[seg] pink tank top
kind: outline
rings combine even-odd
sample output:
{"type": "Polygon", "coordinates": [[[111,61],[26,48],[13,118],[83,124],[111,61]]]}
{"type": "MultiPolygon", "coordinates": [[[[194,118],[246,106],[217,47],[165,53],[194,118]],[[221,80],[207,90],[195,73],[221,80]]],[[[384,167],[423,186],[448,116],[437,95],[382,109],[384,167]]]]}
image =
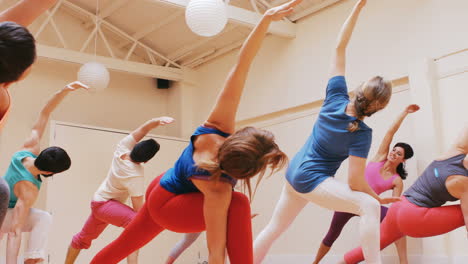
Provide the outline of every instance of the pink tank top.
{"type": "Polygon", "coordinates": [[[373,190],[379,195],[384,192],[393,188],[393,182],[396,177],[399,177],[398,173],[394,175],[388,179],[383,179],[380,173],[380,171],[384,165],[385,161],[381,161],[383,162],[369,162],[366,167],[365,172],[365,176],[368,183],[373,190]]]}

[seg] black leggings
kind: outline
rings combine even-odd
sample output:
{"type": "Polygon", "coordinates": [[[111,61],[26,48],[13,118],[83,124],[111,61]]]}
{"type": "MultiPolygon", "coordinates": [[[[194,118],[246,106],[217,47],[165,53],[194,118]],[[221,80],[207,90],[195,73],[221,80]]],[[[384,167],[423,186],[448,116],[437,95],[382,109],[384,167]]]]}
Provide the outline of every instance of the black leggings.
{"type": "MultiPolygon", "coordinates": [[[[358,215],[344,212],[335,212],[328,232],[322,242],[325,246],[330,247],[331,247],[336,240],[339,236],[346,223],[353,217],[358,215]]],[[[380,219],[381,223],[385,217],[388,210],[388,208],[383,206],[381,206],[381,221],[380,219]]]]}

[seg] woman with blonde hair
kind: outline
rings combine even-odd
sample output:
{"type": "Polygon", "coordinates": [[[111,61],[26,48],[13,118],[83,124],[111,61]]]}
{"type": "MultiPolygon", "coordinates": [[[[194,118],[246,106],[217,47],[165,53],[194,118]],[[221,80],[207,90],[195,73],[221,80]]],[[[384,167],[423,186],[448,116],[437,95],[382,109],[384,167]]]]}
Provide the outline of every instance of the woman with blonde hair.
{"type": "MultiPolygon", "coordinates": [[[[392,195],[398,197],[402,194],[404,186],[403,182],[407,177],[407,173],[405,167],[406,161],[415,155],[412,148],[408,143],[398,142],[391,149],[390,146],[394,136],[397,131],[408,114],[413,113],[419,110],[419,105],[412,104],[406,107],[402,113],[397,118],[388,130],[378,149],[376,154],[367,165],[365,171],[365,177],[371,188],[379,195],[385,191],[392,190],[392,195]]],[[[330,250],[333,244],[340,235],[342,230],[349,220],[357,215],[345,212],[335,212],[330,225],[329,229],[320,246],[313,264],[318,264],[330,250]]],[[[408,264],[406,245],[406,240],[404,237],[395,243],[396,245],[401,264],[408,264]]],[[[381,222],[385,217],[389,208],[381,205],[381,222]]]]}
{"type": "Polygon", "coordinates": [[[359,0],[343,27],[338,39],[331,70],[331,78],[328,83],[325,99],[312,133],[305,144],[292,160],[286,173],[287,182],[284,187],[281,196],[269,223],[257,237],[254,244],[254,263],[261,263],[272,244],[289,226],[295,218],[309,201],[322,207],[335,211],[352,213],[360,216],[360,238],[367,263],[377,264],[381,262],[379,247],[380,204],[392,203],[400,198],[381,198],[374,192],[365,179],[364,175],[368,153],[371,145],[372,131],[363,121],[363,119],[384,108],[389,102],[392,92],[391,83],[378,76],[372,78],[358,88],[354,97],[350,100],[345,79],[345,51],[360,12],[366,4],[366,0],[359,0]],[[349,157],[348,184],[340,182],[333,177],[343,161],[349,157]]]}

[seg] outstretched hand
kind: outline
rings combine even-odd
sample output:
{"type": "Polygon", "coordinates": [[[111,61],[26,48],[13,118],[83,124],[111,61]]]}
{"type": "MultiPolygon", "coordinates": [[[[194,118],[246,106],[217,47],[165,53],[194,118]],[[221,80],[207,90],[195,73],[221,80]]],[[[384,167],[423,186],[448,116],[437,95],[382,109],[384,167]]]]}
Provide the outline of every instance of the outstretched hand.
{"type": "Polygon", "coordinates": [[[273,21],[277,21],[282,19],[287,16],[293,13],[294,9],[292,9],[303,1],[301,0],[293,0],[291,1],[283,4],[269,9],[265,12],[265,16],[270,17],[273,21]]]}
{"type": "Polygon", "coordinates": [[[407,106],[405,110],[408,113],[412,113],[416,112],[421,108],[416,104],[412,104],[408,106],[407,106]]]}
{"type": "Polygon", "coordinates": [[[387,204],[401,201],[401,198],[399,197],[389,197],[387,198],[380,198],[380,201],[379,199],[380,204],[387,204]]]}
{"type": "Polygon", "coordinates": [[[171,123],[174,122],[174,118],[170,117],[165,116],[157,118],[157,121],[159,121],[159,125],[166,125],[171,123]]]}
{"type": "Polygon", "coordinates": [[[74,91],[80,89],[82,89],[89,90],[89,86],[86,85],[78,81],[76,81],[71,83],[70,83],[66,85],[63,89],[64,90],[70,91],[74,91]]]}

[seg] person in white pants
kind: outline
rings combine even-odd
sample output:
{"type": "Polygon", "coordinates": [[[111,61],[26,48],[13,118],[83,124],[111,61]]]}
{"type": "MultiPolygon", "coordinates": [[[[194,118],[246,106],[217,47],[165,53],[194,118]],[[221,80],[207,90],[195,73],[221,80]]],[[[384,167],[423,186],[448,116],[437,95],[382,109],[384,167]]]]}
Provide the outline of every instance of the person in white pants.
{"type": "Polygon", "coordinates": [[[34,124],[30,134],[19,151],[13,154],[10,164],[3,178],[9,186],[10,194],[7,213],[4,221],[0,229],[1,235],[8,232],[7,249],[6,256],[7,264],[17,264],[22,235],[23,232],[30,232],[29,242],[24,254],[25,264],[31,264],[42,263],[46,258],[46,248],[49,229],[52,221],[49,213],[36,209],[32,208],[39,195],[40,188],[44,179],[58,173],[68,170],[71,165],[71,160],[66,151],[59,147],[53,146],[46,148],[41,151],[40,142],[43,135],[51,114],[69,93],[75,90],[83,88],[88,90],[88,87],[78,82],[73,82],[56,92],[49,100],[39,113],[39,117],[34,124]]]}
{"type": "Polygon", "coordinates": [[[381,264],[379,245],[380,204],[391,203],[400,199],[395,197],[387,198],[380,198],[370,187],[364,177],[367,156],[370,148],[372,137],[372,130],[363,121],[364,117],[369,116],[385,107],[389,102],[392,92],[391,83],[378,76],[372,78],[360,86],[356,91],[354,97],[350,100],[345,79],[345,51],[360,12],[366,4],[366,0],[359,0],[344,25],[339,36],[331,67],[331,78],[328,83],[324,102],[313,130],[306,143],[292,160],[286,173],[287,182],[284,187],[280,198],[269,223],[258,236],[254,243],[254,263],[261,263],[272,244],[288,227],[308,202],[314,203],[320,206],[334,211],[349,212],[360,216],[360,240],[367,264],[381,264]],[[333,177],[343,161],[349,157],[348,184],[337,181],[333,177]]]}

